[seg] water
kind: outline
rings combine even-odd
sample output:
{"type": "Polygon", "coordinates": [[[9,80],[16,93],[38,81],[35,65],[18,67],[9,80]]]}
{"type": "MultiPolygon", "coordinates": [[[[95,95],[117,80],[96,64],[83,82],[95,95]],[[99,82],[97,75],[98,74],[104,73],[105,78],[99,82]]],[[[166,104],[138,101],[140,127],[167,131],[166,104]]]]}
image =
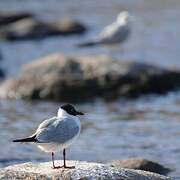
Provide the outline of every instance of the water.
{"type": "MultiPolygon", "coordinates": [[[[133,25],[133,33],[129,41],[125,43],[115,55],[121,59],[128,59],[141,61],[164,66],[173,66],[180,67],[180,47],[179,43],[180,25],[179,23],[180,15],[179,9],[180,5],[180,0],[129,0],[113,1],[106,0],[102,2],[97,0],[88,0],[84,1],[76,0],[63,1],[49,0],[40,1],[32,0],[16,0],[12,1],[8,0],[0,1],[0,10],[27,10],[36,13],[38,17],[45,19],[52,20],[58,17],[62,17],[69,16],[78,19],[87,24],[90,28],[89,33],[83,36],[61,37],[46,38],[40,41],[6,42],[1,41],[0,46],[4,59],[1,63],[6,70],[8,76],[14,76],[19,70],[21,65],[48,54],[56,52],[61,52],[69,54],[109,54],[109,51],[100,47],[89,49],[78,49],[74,45],[92,37],[102,29],[106,25],[112,22],[120,11],[125,9],[129,11],[136,17],[136,21],[133,25]]],[[[77,104],[76,106],[83,111],[86,112],[86,116],[82,118],[83,129],[80,137],[77,141],[68,151],[68,158],[92,161],[103,161],[117,159],[124,159],[132,157],[142,157],[157,161],[175,170],[172,175],[180,175],[179,161],[180,157],[180,144],[179,140],[180,134],[180,92],[170,92],[169,94],[161,96],[148,96],[133,100],[128,101],[120,99],[111,103],[106,103],[101,100],[97,100],[83,104],[77,104]]],[[[34,102],[16,101],[0,100],[0,135],[1,139],[0,158],[0,166],[3,167],[11,164],[28,161],[45,161],[50,160],[50,155],[40,152],[34,145],[10,143],[12,139],[26,136],[31,134],[42,120],[55,115],[58,108],[63,102],[58,103],[48,102],[34,102]]],[[[55,158],[61,157],[59,152],[55,158]]]]}

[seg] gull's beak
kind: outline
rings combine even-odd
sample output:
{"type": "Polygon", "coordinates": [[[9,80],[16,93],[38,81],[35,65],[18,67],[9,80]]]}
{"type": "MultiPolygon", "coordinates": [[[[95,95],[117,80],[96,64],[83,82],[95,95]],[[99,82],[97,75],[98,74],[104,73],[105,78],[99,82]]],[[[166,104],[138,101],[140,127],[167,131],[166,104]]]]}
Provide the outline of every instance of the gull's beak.
{"type": "Polygon", "coordinates": [[[84,115],[84,113],[77,111],[76,110],[76,115],[84,115]]]}

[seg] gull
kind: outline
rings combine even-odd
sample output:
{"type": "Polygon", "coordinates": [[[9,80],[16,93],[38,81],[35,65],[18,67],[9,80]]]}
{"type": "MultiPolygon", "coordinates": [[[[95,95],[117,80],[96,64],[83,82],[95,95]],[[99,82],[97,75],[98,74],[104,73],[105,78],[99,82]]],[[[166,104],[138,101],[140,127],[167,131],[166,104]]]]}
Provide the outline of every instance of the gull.
{"type": "Polygon", "coordinates": [[[26,138],[13,140],[13,142],[31,142],[36,143],[41,150],[47,152],[51,153],[52,157],[53,168],[55,168],[53,169],[65,167],[63,168],[76,168],[73,166],[67,166],[66,163],[66,148],[68,147],[76,140],[80,133],[81,127],[80,121],[77,115],[84,115],[83,113],[78,111],[70,104],[66,104],[62,106],[61,106],[58,111],[57,116],[43,121],[39,126],[34,134],[29,137],[26,138]],[[58,151],[59,150],[63,150],[63,158],[64,162],[63,166],[55,166],[54,159],[54,153],[58,151]]]}
{"type": "Polygon", "coordinates": [[[132,15],[131,17],[127,11],[124,11],[120,13],[119,14],[115,22],[104,28],[104,30],[94,39],[90,41],[78,44],[79,47],[84,47],[100,45],[114,45],[122,43],[129,37],[131,30],[131,23],[132,15]]]}

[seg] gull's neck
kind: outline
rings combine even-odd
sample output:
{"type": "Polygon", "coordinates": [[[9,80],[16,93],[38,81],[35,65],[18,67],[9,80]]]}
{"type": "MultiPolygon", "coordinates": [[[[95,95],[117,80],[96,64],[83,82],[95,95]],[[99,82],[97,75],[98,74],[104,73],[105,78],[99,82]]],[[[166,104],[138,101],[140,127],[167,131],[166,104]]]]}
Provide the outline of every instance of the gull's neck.
{"type": "Polygon", "coordinates": [[[69,114],[64,110],[60,108],[58,111],[57,116],[59,118],[69,117],[72,118],[77,118],[77,117],[69,114]]]}
{"type": "Polygon", "coordinates": [[[76,122],[79,128],[81,128],[81,124],[79,118],[76,116],[74,116],[69,114],[64,110],[60,108],[58,111],[57,117],[60,118],[64,119],[66,117],[70,118],[74,120],[74,122],[76,122]]]}

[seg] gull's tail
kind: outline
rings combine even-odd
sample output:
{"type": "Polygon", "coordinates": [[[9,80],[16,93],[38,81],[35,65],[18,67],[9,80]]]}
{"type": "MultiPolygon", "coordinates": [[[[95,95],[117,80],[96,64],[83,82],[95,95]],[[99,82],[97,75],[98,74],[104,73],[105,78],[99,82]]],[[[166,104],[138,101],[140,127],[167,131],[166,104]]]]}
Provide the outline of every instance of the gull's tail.
{"type": "Polygon", "coordinates": [[[36,135],[33,135],[33,136],[22,139],[18,139],[12,141],[14,142],[37,142],[36,135]]]}

